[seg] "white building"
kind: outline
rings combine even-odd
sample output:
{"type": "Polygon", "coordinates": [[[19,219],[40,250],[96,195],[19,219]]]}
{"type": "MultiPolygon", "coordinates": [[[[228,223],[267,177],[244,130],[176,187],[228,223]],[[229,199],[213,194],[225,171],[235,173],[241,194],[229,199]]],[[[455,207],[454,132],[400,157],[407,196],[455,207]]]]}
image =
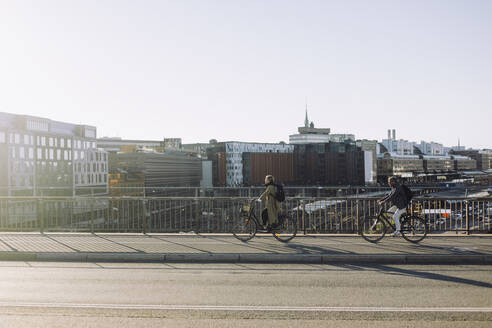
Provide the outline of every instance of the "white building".
{"type": "Polygon", "coordinates": [[[108,158],[106,152],[96,148],[96,128],[92,126],[78,125],[50,120],[43,118],[5,113],[0,113],[0,190],[3,194],[11,196],[20,195],[56,195],[71,196],[79,194],[107,194],[108,182],[108,158]]]}
{"type": "Polygon", "coordinates": [[[447,151],[443,145],[435,142],[428,142],[422,141],[420,142],[422,143],[414,145],[425,155],[434,155],[438,156],[447,155],[447,151]]]}

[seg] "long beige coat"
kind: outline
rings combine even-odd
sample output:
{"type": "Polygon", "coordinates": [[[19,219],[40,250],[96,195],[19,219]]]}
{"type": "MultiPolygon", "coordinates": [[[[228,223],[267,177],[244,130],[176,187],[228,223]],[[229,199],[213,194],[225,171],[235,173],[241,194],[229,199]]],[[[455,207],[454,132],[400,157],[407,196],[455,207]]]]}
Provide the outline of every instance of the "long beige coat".
{"type": "Polygon", "coordinates": [[[275,197],[275,189],[274,185],[270,184],[271,185],[268,185],[264,193],[259,197],[262,201],[266,201],[266,206],[268,214],[268,224],[271,225],[277,223],[278,219],[278,215],[280,214],[281,210],[281,203],[276,200],[275,197]]]}

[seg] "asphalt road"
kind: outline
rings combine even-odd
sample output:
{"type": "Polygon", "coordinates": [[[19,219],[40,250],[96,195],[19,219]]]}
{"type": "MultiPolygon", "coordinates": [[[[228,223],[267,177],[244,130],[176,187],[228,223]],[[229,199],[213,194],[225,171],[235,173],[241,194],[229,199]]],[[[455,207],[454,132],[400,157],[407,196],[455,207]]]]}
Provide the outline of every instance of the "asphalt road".
{"type": "Polygon", "coordinates": [[[457,266],[339,265],[177,264],[59,263],[29,262],[0,262],[0,327],[164,327],[298,327],[489,327],[492,320],[492,266],[457,266]]]}

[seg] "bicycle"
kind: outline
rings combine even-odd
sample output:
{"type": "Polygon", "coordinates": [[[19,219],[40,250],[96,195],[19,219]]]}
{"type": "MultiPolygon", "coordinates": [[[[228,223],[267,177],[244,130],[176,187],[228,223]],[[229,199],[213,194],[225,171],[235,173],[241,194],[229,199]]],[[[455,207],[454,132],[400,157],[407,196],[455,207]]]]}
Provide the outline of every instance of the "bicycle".
{"type": "Polygon", "coordinates": [[[253,238],[258,231],[267,232],[271,232],[276,239],[282,242],[288,242],[296,236],[297,230],[297,222],[296,218],[289,214],[284,212],[279,215],[277,227],[276,226],[270,230],[264,230],[255,213],[255,199],[250,202],[251,203],[243,204],[240,208],[240,218],[234,225],[232,231],[233,235],[238,239],[244,242],[253,238]]]}
{"type": "MultiPolygon", "coordinates": [[[[392,223],[388,217],[391,213],[387,212],[382,208],[380,208],[378,215],[366,217],[362,223],[361,232],[361,236],[366,240],[373,243],[380,241],[385,235],[388,228],[389,227],[396,231],[396,226],[392,223]]],[[[401,224],[400,231],[403,238],[408,241],[414,243],[418,243],[426,237],[427,233],[427,226],[424,219],[413,214],[403,213],[400,219],[401,224]]]]}

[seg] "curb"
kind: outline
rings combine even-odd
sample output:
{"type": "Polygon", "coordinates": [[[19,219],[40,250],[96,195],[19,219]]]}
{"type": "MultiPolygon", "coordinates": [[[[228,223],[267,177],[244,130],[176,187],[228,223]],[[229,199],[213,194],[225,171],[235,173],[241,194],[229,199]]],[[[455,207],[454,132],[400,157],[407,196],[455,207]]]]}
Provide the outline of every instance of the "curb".
{"type": "Polygon", "coordinates": [[[324,254],[235,254],[223,253],[217,254],[209,253],[197,254],[184,253],[178,254],[124,253],[19,253],[0,252],[0,261],[28,261],[61,262],[104,262],[127,263],[243,263],[274,264],[338,264],[342,263],[359,264],[409,264],[432,265],[464,264],[483,265],[492,265],[492,255],[485,254],[453,255],[445,255],[439,254],[427,255],[406,254],[408,255],[394,254],[338,254],[334,255],[324,254]]]}

